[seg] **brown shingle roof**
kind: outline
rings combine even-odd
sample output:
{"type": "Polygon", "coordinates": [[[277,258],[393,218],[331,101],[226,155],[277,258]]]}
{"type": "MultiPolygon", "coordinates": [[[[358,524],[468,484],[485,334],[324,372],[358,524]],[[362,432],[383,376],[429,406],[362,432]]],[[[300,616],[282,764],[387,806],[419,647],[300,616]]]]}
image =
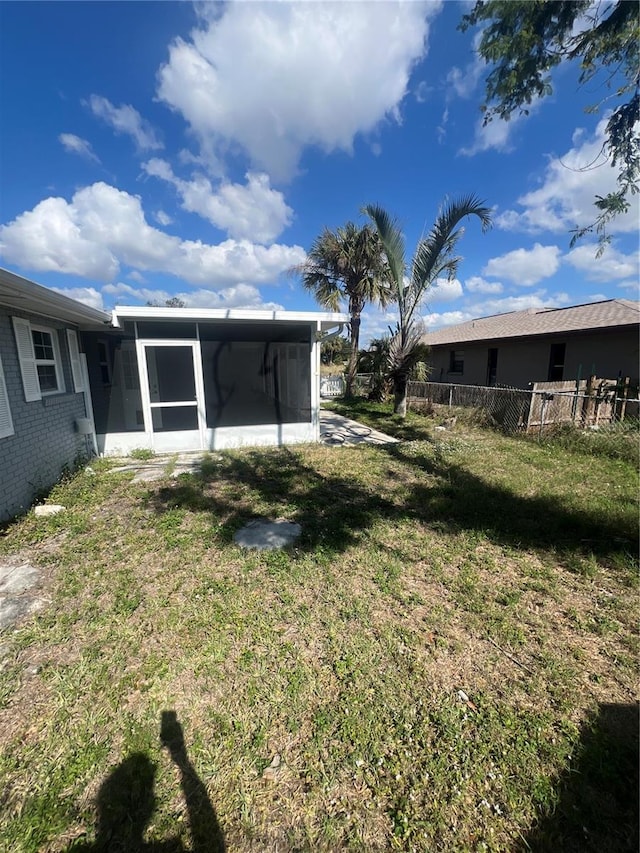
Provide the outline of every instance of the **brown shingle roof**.
{"type": "Polygon", "coordinates": [[[453,344],[476,341],[582,331],[634,325],[640,323],[640,302],[623,299],[613,299],[565,308],[550,308],[532,309],[495,315],[476,319],[428,333],[424,336],[424,342],[432,346],[447,344],[453,344]]]}

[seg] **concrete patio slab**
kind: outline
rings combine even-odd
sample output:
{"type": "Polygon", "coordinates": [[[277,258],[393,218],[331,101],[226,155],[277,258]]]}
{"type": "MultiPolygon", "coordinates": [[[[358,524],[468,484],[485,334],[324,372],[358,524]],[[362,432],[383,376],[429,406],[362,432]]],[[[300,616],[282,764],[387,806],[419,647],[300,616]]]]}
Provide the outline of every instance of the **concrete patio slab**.
{"type": "Polygon", "coordinates": [[[358,422],[345,417],[323,408],[320,412],[320,441],[325,444],[336,446],[355,445],[363,443],[381,445],[397,443],[397,439],[358,422]]]}

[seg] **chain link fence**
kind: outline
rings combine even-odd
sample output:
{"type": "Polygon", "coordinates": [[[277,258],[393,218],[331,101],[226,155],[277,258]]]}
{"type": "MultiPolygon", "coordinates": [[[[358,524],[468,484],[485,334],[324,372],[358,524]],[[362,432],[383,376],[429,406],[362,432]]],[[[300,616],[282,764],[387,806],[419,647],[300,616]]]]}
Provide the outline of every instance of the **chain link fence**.
{"type": "Polygon", "coordinates": [[[498,428],[509,434],[543,432],[555,426],[572,425],[579,428],[606,429],[623,422],[637,421],[639,407],[638,390],[625,383],[593,377],[582,381],[535,383],[532,390],[495,387],[473,386],[428,382],[409,382],[408,395],[410,407],[415,410],[427,410],[431,407],[445,407],[455,416],[455,409],[474,410],[480,420],[498,428]]]}

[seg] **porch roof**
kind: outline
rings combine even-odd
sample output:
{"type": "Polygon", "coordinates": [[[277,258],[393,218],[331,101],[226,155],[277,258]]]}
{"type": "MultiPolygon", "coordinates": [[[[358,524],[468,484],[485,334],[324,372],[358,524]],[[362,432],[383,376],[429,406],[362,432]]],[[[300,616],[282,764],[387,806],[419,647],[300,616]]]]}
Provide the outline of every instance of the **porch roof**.
{"type": "Polygon", "coordinates": [[[305,323],[313,325],[320,324],[320,330],[324,331],[349,322],[349,316],[343,313],[331,312],[307,312],[276,310],[177,308],[140,306],[118,306],[113,311],[113,325],[119,327],[122,320],[177,320],[204,321],[254,322],[258,323],[273,322],[305,323]]]}

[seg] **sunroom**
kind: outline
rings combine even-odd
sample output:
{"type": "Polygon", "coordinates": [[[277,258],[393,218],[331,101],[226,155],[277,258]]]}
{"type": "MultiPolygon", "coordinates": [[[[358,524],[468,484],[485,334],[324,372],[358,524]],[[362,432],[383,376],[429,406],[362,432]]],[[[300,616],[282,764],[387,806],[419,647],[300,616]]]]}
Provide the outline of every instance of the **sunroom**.
{"type": "Polygon", "coordinates": [[[111,328],[83,333],[83,345],[87,358],[98,450],[106,455],[125,453],[141,447],[160,452],[212,450],[250,445],[278,445],[319,440],[319,356],[322,339],[339,331],[349,318],[335,313],[139,307],[116,307],[111,328]]]}

